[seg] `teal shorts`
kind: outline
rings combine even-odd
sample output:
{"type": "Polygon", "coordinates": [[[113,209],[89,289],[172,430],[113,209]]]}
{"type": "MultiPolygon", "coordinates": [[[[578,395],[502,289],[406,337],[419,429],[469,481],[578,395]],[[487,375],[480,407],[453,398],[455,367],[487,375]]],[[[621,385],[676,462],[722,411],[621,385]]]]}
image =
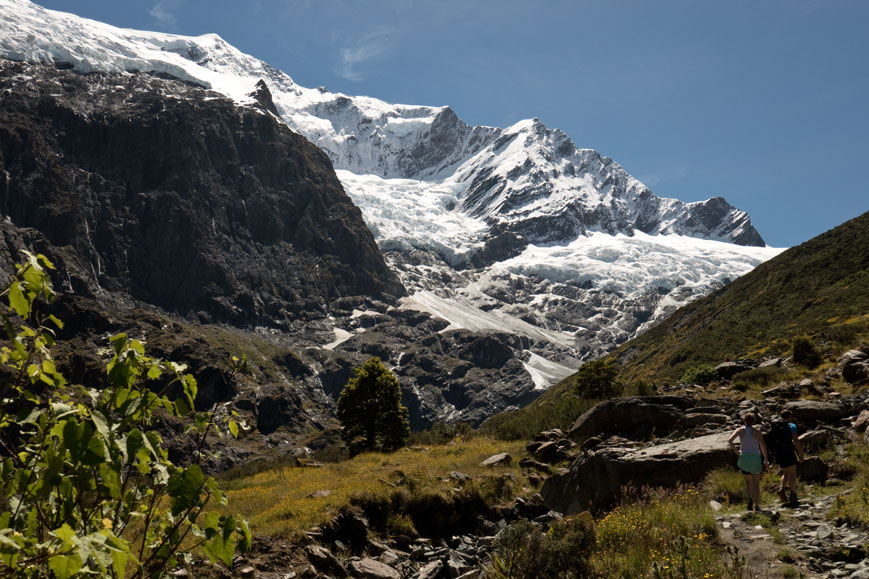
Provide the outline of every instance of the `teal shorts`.
{"type": "Polygon", "coordinates": [[[737,465],[744,474],[761,474],[763,470],[762,455],[754,454],[744,454],[739,456],[737,465]]]}

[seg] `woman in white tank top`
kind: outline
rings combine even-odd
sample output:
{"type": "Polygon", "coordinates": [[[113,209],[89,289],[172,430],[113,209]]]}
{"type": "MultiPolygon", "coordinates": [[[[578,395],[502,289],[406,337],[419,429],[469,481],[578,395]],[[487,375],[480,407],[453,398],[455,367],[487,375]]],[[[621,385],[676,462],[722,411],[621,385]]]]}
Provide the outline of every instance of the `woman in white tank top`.
{"type": "Polygon", "coordinates": [[[754,428],[757,418],[754,413],[750,412],[743,417],[744,426],[735,430],[728,440],[729,445],[734,449],[734,442],[739,438],[740,444],[738,466],[744,475],[746,484],[746,492],[748,497],[747,506],[748,510],[760,510],[760,479],[762,474],[768,467],[768,456],[766,446],[761,432],[754,428]]]}

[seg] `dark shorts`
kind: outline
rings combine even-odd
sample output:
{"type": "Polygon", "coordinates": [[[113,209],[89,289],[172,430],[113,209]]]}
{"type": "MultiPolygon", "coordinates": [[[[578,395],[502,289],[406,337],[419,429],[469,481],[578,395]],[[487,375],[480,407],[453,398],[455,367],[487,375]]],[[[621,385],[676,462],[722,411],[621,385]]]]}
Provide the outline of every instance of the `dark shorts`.
{"type": "Polygon", "coordinates": [[[773,453],[775,461],[781,468],[786,468],[797,464],[798,462],[794,448],[778,448],[773,450],[773,453]]]}

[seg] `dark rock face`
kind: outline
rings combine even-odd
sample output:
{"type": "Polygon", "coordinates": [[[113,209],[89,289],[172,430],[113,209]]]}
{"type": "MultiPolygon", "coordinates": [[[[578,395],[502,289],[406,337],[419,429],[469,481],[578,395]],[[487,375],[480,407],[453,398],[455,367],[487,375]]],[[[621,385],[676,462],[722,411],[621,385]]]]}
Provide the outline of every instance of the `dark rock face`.
{"type": "MultiPolygon", "coordinates": [[[[19,228],[34,228],[68,256],[68,271],[58,272],[63,289],[93,297],[111,291],[203,321],[220,321],[242,326],[288,327],[298,318],[324,317],[324,305],[344,295],[400,296],[404,290],[384,261],[359,212],[343,191],[325,154],[262,111],[237,107],[233,102],[194,86],[149,75],[83,75],[42,66],[3,62],[0,66],[0,211],[19,228]]],[[[267,87],[257,87],[262,108],[271,109],[267,87]]]]}
{"type": "Polygon", "coordinates": [[[599,403],[578,418],[568,433],[569,438],[575,442],[581,443],[590,438],[601,434],[626,436],[630,438],[644,438],[654,433],[658,436],[667,435],[684,416],[684,405],[686,401],[684,397],[670,396],[657,396],[653,397],[639,397],[619,398],[599,403]]]}
{"type": "Polygon", "coordinates": [[[724,432],[667,444],[639,449],[613,448],[585,453],[572,464],[569,471],[551,476],[544,484],[541,493],[548,507],[565,514],[573,514],[589,509],[598,509],[610,506],[618,499],[623,486],[628,484],[671,487],[679,483],[689,484],[700,482],[710,471],[727,466],[735,466],[737,458],[727,444],[729,433],[724,432]]]}

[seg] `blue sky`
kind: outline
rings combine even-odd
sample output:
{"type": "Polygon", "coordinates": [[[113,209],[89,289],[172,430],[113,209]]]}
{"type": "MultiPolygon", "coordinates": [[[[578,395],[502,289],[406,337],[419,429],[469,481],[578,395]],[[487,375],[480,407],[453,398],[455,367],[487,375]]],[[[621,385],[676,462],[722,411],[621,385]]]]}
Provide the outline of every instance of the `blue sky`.
{"type": "Polygon", "coordinates": [[[592,148],[612,158],[661,196],[693,201],[719,195],[748,213],[769,246],[797,245],[869,209],[869,2],[862,0],[772,0],[758,1],[634,0],[581,1],[453,0],[43,0],[36,3],[120,26],[193,35],[215,32],[233,45],[287,72],[298,84],[400,103],[451,106],[465,122],[503,127],[536,115],[549,127],[564,130],[578,146],[592,148]]]}

